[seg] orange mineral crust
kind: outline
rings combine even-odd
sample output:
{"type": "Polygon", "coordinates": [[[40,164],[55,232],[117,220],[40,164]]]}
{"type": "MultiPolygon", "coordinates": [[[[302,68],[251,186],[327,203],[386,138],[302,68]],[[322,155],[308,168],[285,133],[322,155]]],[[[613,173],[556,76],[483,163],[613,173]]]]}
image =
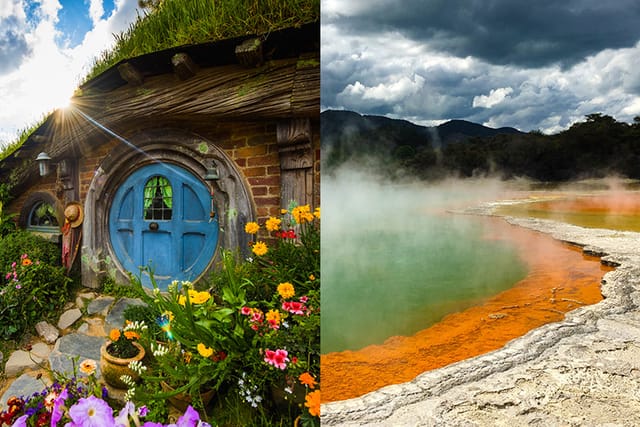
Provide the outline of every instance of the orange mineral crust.
{"type": "Polygon", "coordinates": [[[492,239],[509,239],[514,242],[529,271],[528,276],[509,289],[489,299],[482,304],[447,316],[438,323],[409,337],[399,336],[389,338],[383,345],[372,345],[359,350],[329,353],[321,356],[322,400],[326,402],[341,400],[357,397],[385,386],[409,381],[426,371],[438,368],[501,348],[509,341],[547,323],[562,320],[565,313],[584,305],[596,303],[601,300],[600,284],[603,274],[613,268],[601,265],[598,258],[584,255],[580,249],[554,240],[546,235],[522,228],[508,225],[500,219],[487,219],[492,225],[485,238],[492,239]]]}

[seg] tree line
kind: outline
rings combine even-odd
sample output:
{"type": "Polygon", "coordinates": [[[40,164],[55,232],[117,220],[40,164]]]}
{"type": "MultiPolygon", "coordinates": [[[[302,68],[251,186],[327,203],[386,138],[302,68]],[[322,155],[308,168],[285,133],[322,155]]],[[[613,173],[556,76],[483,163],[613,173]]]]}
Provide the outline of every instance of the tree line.
{"type": "Polygon", "coordinates": [[[584,121],[576,123],[566,130],[550,136],[538,131],[526,133],[498,133],[488,136],[466,136],[437,146],[433,137],[427,138],[419,132],[400,131],[391,129],[364,132],[351,129],[341,133],[331,132],[326,145],[323,132],[323,171],[330,173],[334,168],[347,161],[370,162],[392,177],[413,176],[423,179],[430,179],[453,175],[468,177],[493,175],[506,179],[522,177],[540,181],[558,182],[615,175],[640,180],[640,115],[631,124],[616,121],[613,117],[599,113],[586,115],[584,121]]]}

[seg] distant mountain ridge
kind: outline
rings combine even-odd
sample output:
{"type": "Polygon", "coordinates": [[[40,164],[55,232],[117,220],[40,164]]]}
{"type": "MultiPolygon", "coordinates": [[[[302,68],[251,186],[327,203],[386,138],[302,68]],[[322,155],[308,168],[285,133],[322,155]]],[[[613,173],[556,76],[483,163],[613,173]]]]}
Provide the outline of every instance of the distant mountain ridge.
{"type": "Polygon", "coordinates": [[[503,134],[519,134],[523,132],[511,127],[504,127],[496,129],[479,124],[463,120],[452,120],[437,126],[429,127],[415,124],[406,120],[388,118],[383,116],[369,115],[362,115],[356,112],[345,110],[326,110],[321,113],[321,133],[323,142],[333,146],[344,138],[353,138],[358,135],[367,139],[370,144],[375,144],[378,139],[382,138],[386,140],[377,142],[390,143],[392,139],[396,144],[414,146],[430,143],[433,148],[441,148],[453,142],[458,142],[478,137],[482,138],[503,134]]]}

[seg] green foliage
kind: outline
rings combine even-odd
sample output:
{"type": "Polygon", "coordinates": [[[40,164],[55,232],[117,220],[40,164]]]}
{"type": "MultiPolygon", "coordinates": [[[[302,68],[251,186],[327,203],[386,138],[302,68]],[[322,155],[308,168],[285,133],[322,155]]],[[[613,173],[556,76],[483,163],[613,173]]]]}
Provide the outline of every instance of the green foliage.
{"type": "Polygon", "coordinates": [[[38,260],[42,263],[56,267],[61,265],[61,258],[60,249],[57,245],[30,232],[23,230],[17,230],[0,238],[0,272],[7,273],[10,269],[12,263],[19,259],[25,252],[33,260],[38,260]]]}
{"type": "Polygon", "coordinates": [[[59,313],[69,296],[69,288],[72,281],[64,273],[64,267],[57,267],[35,258],[31,259],[29,253],[25,253],[17,257],[3,277],[0,292],[0,339],[5,340],[13,339],[22,335],[39,321],[43,319],[43,313],[46,321],[59,313]]]}
{"type": "Polygon", "coordinates": [[[9,185],[5,183],[0,183],[0,238],[1,238],[15,231],[16,227],[14,219],[16,215],[14,214],[9,214],[4,211],[3,208],[11,199],[9,191],[9,185]]]}
{"type": "Polygon", "coordinates": [[[153,355],[146,370],[141,373],[142,382],[131,392],[136,403],[154,407],[179,392],[187,392],[196,408],[204,410],[201,394],[208,389],[218,390],[212,406],[225,406],[223,411],[214,409],[211,416],[219,423],[233,420],[233,425],[291,425],[299,415],[306,425],[317,425],[318,417],[311,415],[304,405],[305,397],[311,391],[301,378],[319,380],[320,350],[320,254],[319,209],[312,213],[308,206],[293,206],[284,215],[284,220],[268,219],[268,226],[277,239],[264,253],[246,261],[240,261],[238,254],[223,250],[219,267],[211,277],[209,290],[198,290],[189,282],[173,282],[166,293],[159,292],[150,273],[154,291],[150,294],[143,288],[139,279],[132,279],[132,286],[150,309],[146,314],[142,309],[132,315],[148,320],[155,315],[165,335],[160,343],[157,336],[149,336],[149,354],[153,355]],[[173,391],[161,388],[162,381],[172,387],[173,391]],[[282,224],[292,228],[283,231],[282,224]]]}

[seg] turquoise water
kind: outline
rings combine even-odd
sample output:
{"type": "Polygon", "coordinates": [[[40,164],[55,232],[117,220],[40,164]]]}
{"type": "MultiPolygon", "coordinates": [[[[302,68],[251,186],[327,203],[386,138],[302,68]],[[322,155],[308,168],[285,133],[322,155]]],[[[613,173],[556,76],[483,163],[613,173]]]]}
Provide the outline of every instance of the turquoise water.
{"type": "Polygon", "coordinates": [[[435,323],[447,314],[470,307],[511,286],[526,276],[526,268],[508,239],[486,239],[486,228],[493,223],[482,217],[445,213],[447,207],[476,202],[478,197],[492,198],[480,188],[464,189],[456,187],[393,186],[375,183],[357,176],[347,180],[323,178],[322,191],[323,224],[322,233],[322,306],[321,345],[323,353],[350,349],[355,350],[370,344],[380,344],[393,335],[411,335],[435,323]]]}

